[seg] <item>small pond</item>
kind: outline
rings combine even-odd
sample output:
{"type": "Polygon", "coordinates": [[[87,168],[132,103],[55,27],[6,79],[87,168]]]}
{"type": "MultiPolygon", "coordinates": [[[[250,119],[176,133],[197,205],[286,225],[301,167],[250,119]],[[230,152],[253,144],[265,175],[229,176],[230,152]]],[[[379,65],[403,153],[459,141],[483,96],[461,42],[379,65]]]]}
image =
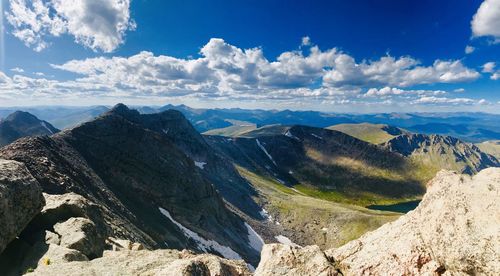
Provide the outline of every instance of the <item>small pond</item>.
{"type": "Polygon", "coordinates": [[[402,202],[394,204],[388,205],[372,205],[366,206],[366,208],[374,210],[389,211],[393,212],[406,213],[416,208],[420,202],[420,200],[416,200],[414,201],[402,202]]]}

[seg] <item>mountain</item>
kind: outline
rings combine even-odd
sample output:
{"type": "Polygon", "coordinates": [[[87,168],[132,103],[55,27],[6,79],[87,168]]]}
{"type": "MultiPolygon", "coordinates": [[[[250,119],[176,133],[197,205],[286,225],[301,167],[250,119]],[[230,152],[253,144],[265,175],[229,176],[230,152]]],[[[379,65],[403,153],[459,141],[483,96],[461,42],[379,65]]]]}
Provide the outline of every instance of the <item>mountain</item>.
{"type": "MultiPolygon", "coordinates": [[[[207,176],[196,158],[208,157],[204,162],[224,162],[210,155],[202,156],[204,145],[203,138],[194,131],[187,120],[178,111],[168,111],[154,115],[143,115],[122,105],[117,105],[109,112],[91,121],[49,137],[37,137],[21,139],[1,149],[0,156],[5,159],[16,160],[25,163],[28,169],[41,185],[44,192],[50,194],[62,194],[73,192],[100,206],[106,224],[105,235],[139,242],[148,248],[186,248],[201,252],[206,251],[233,258],[241,258],[254,265],[258,262],[259,256],[255,241],[249,239],[254,233],[250,226],[228,208],[211,180],[216,179],[207,176]]],[[[220,179],[226,172],[232,180],[231,171],[221,169],[220,179]]],[[[206,164],[208,172],[211,164],[206,164]]]]}
{"type": "Polygon", "coordinates": [[[484,152],[493,156],[500,160],[500,140],[494,140],[492,141],[487,141],[480,143],[476,144],[476,146],[484,152]]]}
{"type": "Polygon", "coordinates": [[[428,134],[438,134],[451,136],[466,140],[466,141],[475,142],[487,140],[495,140],[500,139],[500,129],[493,129],[493,130],[478,126],[463,124],[432,123],[414,125],[408,128],[410,130],[416,132],[428,134]]]}
{"type": "Polygon", "coordinates": [[[411,134],[407,133],[396,137],[385,143],[383,146],[392,151],[397,152],[414,160],[423,163],[427,166],[439,169],[447,169],[469,174],[474,174],[487,167],[496,167],[500,166],[499,162],[496,158],[481,151],[478,147],[473,144],[463,142],[456,138],[448,136],[417,134],[411,134]]]}
{"type": "Polygon", "coordinates": [[[49,123],[45,121],[40,120],[36,117],[28,112],[16,111],[8,116],[4,119],[0,121],[0,146],[6,145],[22,137],[30,136],[51,135],[60,131],[54,127],[49,123]]]}
{"type": "Polygon", "coordinates": [[[95,106],[87,108],[80,108],[73,110],[70,109],[63,113],[56,116],[52,116],[48,120],[54,125],[61,129],[65,129],[74,127],[81,123],[89,121],[103,114],[109,110],[109,108],[105,106],[95,106]]]}
{"type": "Polygon", "coordinates": [[[336,130],[357,138],[361,140],[375,144],[380,144],[386,142],[391,139],[408,131],[395,127],[383,124],[360,123],[358,124],[341,124],[328,127],[326,129],[336,130]]]}
{"type": "Polygon", "coordinates": [[[323,253],[317,246],[299,247],[279,244],[265,245],[262,251],[261,261],[256,271],[255,275],[428,275],[497,275],[500,271],[500,238],[498,228],[500,221],[498,214],[500,206],[500,168],[489,168],[472,177],[442,170],[429,184],[429,189],[419,205],[415,210],[339,248],[333,248],[323,253]]]}
{"type": "Polygon", "coordinates": [[[337,131],[304,126],[267,126],[245,133],[240,137],[228,138],[213,136],[206,137],[212,145],[224,152],[240,166],[274,178],[285,185],[306,191],[310,189],[316,192],[324,191],[327,195],[329,192],[347,200],[370,201],[379,198],[399,198],[413,197],[423,194],[425,176],[421,175],[417,168],[404,157],[337,131]]]}

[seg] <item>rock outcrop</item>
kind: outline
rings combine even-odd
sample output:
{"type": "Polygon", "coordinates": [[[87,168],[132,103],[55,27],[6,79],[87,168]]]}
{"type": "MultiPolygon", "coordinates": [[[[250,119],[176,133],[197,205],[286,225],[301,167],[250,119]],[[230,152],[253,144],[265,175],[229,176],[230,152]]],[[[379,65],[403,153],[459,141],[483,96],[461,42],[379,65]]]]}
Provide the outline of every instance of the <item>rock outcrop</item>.
{"type": "Polygon", "coordinates": [[[3,251],[9,242],[16,238],[16,237],[42,208],[45,202],[43,197],[41,188],[37,182],[23,164],[15,161],[9,161],[0,159],[0,253],[3,251]]]}
{"type": "MultiPolygon", "coordinates": [[[[339,248],[326,251],[326,258],[344,275],[500,275],[500,212],[500,168],[488,168],[473,177],[443,170],[430,182],[428,191],[417,208],[393,222],[387,224],[339,248]]],[[[271,275],[276,267],[290,267],[290,256],[300,256],[306,253],[308,249],[285,248],[284,250],[275,250],[275,245],[266,245],[263,250],[262,260],[257,270],[257,275],[271,275]]],[[[293,274],[299,268],[292,266],[288,271],[293,274]]],[[[300,263],[308,263],[305,259],[295,265],[306,267],[300,263]]],[[[319,253],[312,256],[311,261],[316,260],[319,253]]]]}
{"type": "Polygon", "coordinates": [[[186,250],[182,251],[172,250],[154,250],[156,251],[142,250],[138,251],[132,250],[124,250],[120,251],[105,251],[103,257],[88,261],[57,263],[48,265],[44,264],[37,267],[34,272],[29,274],[34,276],[39,275],[47,276],[54,275],[155,275],[189,276],[191,275],[210,276],[249,276],[251,273],[243,261],[228,260],[209,254],[196,255],[186,250]]]}
{"type": "Polygon", "coordinates": [[[261,253],[261,261],[254,275],[264,276],[289,275],[306,275],[327,276],[340,275],[333,263],[318,246],[311,246],[303,247],[281,244],[271,244],[269,245],[265,245],[261,253]]]}

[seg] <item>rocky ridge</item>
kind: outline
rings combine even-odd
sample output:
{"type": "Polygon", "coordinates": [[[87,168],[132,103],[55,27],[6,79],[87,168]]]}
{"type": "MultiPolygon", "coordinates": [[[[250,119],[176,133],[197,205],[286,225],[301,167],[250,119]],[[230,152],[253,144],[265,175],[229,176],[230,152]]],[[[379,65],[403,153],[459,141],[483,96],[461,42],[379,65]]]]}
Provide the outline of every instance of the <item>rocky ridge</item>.
{"type": "Polygon", "coordinates": [[[383,144],[384,147],[390,150],[412,158],[431,166],[441,169],[455,170],[462,173],[470,174],[474,174],[488,167],[500,167],[500,162],[493,156],[482,152],[476,145],[464,142],[456,138],[449,136],[418,134],[410,134],[406,133],[396,137],[383,144]]]}

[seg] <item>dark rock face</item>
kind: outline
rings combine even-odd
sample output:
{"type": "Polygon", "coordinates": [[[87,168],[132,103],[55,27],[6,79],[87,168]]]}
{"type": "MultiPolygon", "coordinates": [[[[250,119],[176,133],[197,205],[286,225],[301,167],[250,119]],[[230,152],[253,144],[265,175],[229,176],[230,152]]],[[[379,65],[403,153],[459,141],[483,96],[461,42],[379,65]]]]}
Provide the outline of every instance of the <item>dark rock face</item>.
{"type": "Polygon", "coordinates": [[[142,115],[122,105],[118,105],[108,113],[92,121],[50,137],[38,137],[21,139],[1,149],[0,156],[24,162],[34,176],[40,183],[44,191],[50,194],[61,194],[72,192],[83,196],[101,207],[103,216],[107,226],[107,235],[142,243],[147,248],[188,248],[201,251],[196,242],[187,236],[168,218],[159,211],[160,207],[168,211],[175,220],[207,240],[213,240],[224,246],[230,247],[249,262],[256,264],[258,260],[258,253],[248,245],[248,232],[242,220],[237,216],[228,210],[210,180],[186,153],[192,152],[193,156],[201,151],[196,148],[189,149],[183,148],[181,141],[189,145],[191,139],[197,139],[203,144],[203,138],[175,135],[169,138],[166,133],[157,131],[164,125],[156,125],[173,116],[170,127],[171,133],[181,133],[180,126],[189,124],[179,112],[154,115],[142,115]],[[175,144],[173,137],[179,140],[179,145],[175,144]]]}
{"type": "Polygon", "coordinates": [[[411,156],[419,159],[425,162],[432,163],[442,169],[447,169],[456,170],[462,173],[474,174],[485,168],[492,167],[496,167],[500,166],[500,162],[494,157],[481,151],[478,147],[473,144],[466,143],[454,137],[437,135],[413,134],[406,134],[395,137],[383,145],[391,151],[397,152],[405,156],[411,156]]]}
{"type": "Polygon", "coordinates": [[[42,191],[38,183],[29,172],[23,164],[14,161],[0,160],[0,249],[0,253],[4,250],[8,243],[17,237],[34,216],[41,210],[45,202],[42,195],[42,191]]]}
{"type": "Polygon", "coordinates": [[[28,112],[17,111],[8,116],[4,120],[0,121],[0,146],[6,145],[20,138],[30,136],[51,135],[60,131],[54,127],[49,123],[45,121],[40,120],[36,117],[28,112]]]}

